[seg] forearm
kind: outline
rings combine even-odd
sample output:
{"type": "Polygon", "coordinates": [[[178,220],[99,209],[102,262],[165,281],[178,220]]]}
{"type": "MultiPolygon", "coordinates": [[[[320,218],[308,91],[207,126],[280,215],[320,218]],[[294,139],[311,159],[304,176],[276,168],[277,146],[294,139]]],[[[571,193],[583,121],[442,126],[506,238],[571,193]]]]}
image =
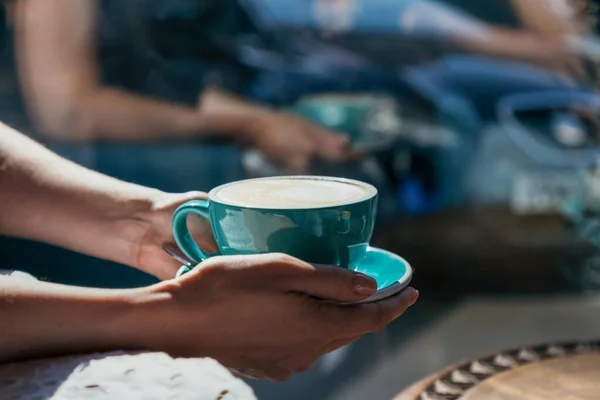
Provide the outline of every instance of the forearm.
{"type": "Polygon", "coordinates": [[[200,99],[200,112],[202,129],[206,132],[215,132],[220,135],[231,135],[233,139],[246,143],[250,143],[255,140],[261,134],[264,121],[271,119],[274,113],[271,109],[253,104],[228,93],[219,90],[209,89],[204,92],[200,99]]]}
{"type": "Polygon", "coordinates": [[[147,291],[135,290],[108,290],[80,288],[12,278],[0,276],[0,363],[28,358],[63,355],[72,353],[135,349],[145,333],[140,328],[151,321],[139,319],[145,314],[141,311],[151,299],[147,291]]]}
{"type": "Polygon", "coordinates": [[[41,130],[51,132],[55,138],[70,142],[87,141],[149,142],[178,141],[203,138],[210,138],[249,141],[249,137],[254,131],[254,122],[266,111],[221,92],[210,90],[202,95],[200,110],[193,108],[141,96],[117,89],[99,87],[80,97],[72,103],[75,112],[65,109],[42,118],[50,123],[41,124],[41,130]],[[61,114],[66,116],[60,120],[55,116],[61,114]]]}
{"type": "Polygon", "coordinates": [[[0,234],[41,241],[132,266],[136,264],[136,246],[146,227],[142,217],[165,195],[159,191],[119,181],[86,169],[59,157],[38,144],[0,123],[0,234]]]}
{"type": "Polygon", "coordinates": [[[101,1],[55,0],[22,0],[17,3],[15,23],[15,54],[18,60],[20,84],[34,122],[41,133],[55,140],[71,142],[97,140],[136,142],[179,140],[208,136],[238,138],[246,134],[256,107],[227,96],[214,96],[214,91],[208,91],[202,98],[202,103],[206,103],[208,108],[200,110],[139,95],[123,90],[106,86],[102,80],[97,51],[98,45],[98,23],[102,10],[101,1]],[[210,106],[216,101],[218,108],[210,106]]]}
{"type": "Polygon", "coordinates": [[[72,105],[74,112],[64,109],[61,113],[67,116],[56,123],[51,122],[54,117],[50,116],[42,117],[50,123],[42,123],[41,130],[48,132],[61,141],[69,141],[73,142],[84,141],[150,142],[167,141],[177,141],[200,136],[201,122],[195,109],[183,106],[136,95],[125,91],[109,88],[98,88],[78,98],[72,105]]]}

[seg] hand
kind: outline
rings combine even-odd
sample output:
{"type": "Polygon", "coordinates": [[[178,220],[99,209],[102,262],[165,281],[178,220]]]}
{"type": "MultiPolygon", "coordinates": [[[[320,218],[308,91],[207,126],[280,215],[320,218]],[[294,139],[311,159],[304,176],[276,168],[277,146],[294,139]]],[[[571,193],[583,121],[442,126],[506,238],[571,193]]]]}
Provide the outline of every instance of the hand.
{"type": "MultiPolygon", "coordinates": [[[[138,240],[136,261],[135,267],[165,281],[174,278],[181,265],[162,249],[165,244],[175,245],[171,227],[172,217],[176,209],[182,204],[188,201],[198,199],[207,199],[207,194],[200,192],[191,192],[182,194],[165,194],[157,200],[151,210],[140,217],[145,223],[146,227],[138,240]]],[[[188,223],[190,232],[199,246],[209,252],[217,251],[217,246],[213,236],[211,227],[209,222],[199,217],[189,216],[188,223]]]]}
{"type": "Polygon", "coordinates": [[[271,161],[293,172],[305,171],[315,158],[333,161],[345,160],[348,156],[348,138],[312,124],[298,117],[276,112],[264,107],[244,101],[220,90],[209,89],[202,92],[198,99],[197,109],[201,128],[200,131],[209,131],[216,135],[240,141],[245,144],[249,144],[261,152],[271,161]]]}
{"type": "Polygon", "coordinates": [[[346,302],[364,299],[375,292],[376,284],[371,278],[337,267],[313,266],[286,255],[270,254],[250,256],[220,257],[212,258],[177,280],[162,283],[150,289],[158,302],[147,315],[148,324],[135,322],[143,336],[140,341],[145,347],[166,352],[174,356],[195,357],[211,357],[233,370],[250,377],[280,381],[288,378],[294,373],[306,370],[321,356],[353,342],[366,333],[378,331],[400,316],[417,300],[418,292],[411,288],[394,297],[372,304],[345,306],[334,304],[330,301],[346,302]]]}
{"type": "Polygon", "coordinates": [[[349,155],[348,140],[346,136],[327,130],[295,116],[268,111],[260,114],[252,128],[252,144],[269,160],[293,172],[305,172],[315,158],[332,161],[344,161],[349,155]]]}

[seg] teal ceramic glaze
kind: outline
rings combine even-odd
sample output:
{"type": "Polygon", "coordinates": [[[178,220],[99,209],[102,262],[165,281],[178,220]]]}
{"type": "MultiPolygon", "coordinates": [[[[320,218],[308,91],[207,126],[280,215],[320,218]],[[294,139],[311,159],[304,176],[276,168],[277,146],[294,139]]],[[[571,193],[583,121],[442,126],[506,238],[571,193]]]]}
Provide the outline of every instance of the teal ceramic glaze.
{"type": "Polygon", "coordinates": [[[413,269],[409,263],[401,257],[391,252],[370,246],[361,260],[351,269],[355,271],[371,277],[377,281],[378,287],[377,293],[358,303],[371,303],[379,301],[394,295],[405,289],[411,282],[413,275],[413,269]]]}
{"type": "Polygon", "coordinates": [[[352,270],[374,278],[378,284],[378,290],[382,290],[402,280],[409,272],[411,268],[407,261],[397,255],[387,251],[369,246],[364,256],[358,264],[351,268],[352,270]]]}
{"type": "Polygon", "coordinates": [[[364,123],[365,116],[372,102],[366,99],[360,98],[351,98],[347,99],[343,97],[339,98],[331,98],[307,99],[298,103],[293,110],[294,113],[321,125],[327,128],[348,134],[352,142],[360,141],[362,134],[361,129],[364,123]]]}
{"type": "Polygon", "coordinates": [[[369,95],[335,94],[322,95],[303,98],[297,103],[289,111],[322,126],[339,132],[343,132],[349,136],[350,141],[354,144],[361,143],[365,138],[364,126],[369,115],[376,106],[380,100],[378,97],[369,95]]]}
{"type": "MultiPolygon", "coordinates": [[[[373,188],[374,195],[367,199],[354,203],[322,208],[282,209],[267,209],[252,207],[243,207],[226,204],[215,199],[213,195],[219,188],[209,192],[209,200],[191,201],[178,208],[173,217],[173,232],[176,243],[187,257],[197,263],[216,255],[243,255],[267,253],[284,253],[311,263],[333,265],[353,269],[365,255],[373,232],[377,208],[377,190],[373,188]],[[198,215],[210,221],[219,250],[217,254],[206,254],[192,239],[187,228],[186,217],[191,214],[198,215]]],[[[314,177],[294,177],[290,179],[314,179],[314,177]]],[[[322,178],[342,181],[353,182],[349,180],[335,178],[322,178]]]]}

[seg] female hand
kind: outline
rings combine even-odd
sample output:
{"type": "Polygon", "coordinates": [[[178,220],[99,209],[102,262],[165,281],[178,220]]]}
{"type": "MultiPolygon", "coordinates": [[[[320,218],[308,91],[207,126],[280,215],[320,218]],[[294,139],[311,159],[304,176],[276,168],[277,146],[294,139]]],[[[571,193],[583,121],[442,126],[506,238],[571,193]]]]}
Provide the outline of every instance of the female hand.
{"type": "Polygon", "coordinates": [[[267,159],[292,172],[305,172],[310,166],[314,159],[318,159],[338,162],[346,160],[349,156],[349,139],[343,135],[318,126],[300,118],[287,114],[268,111],[257,115],[257,119],[252,128],[251,144],[264,155],[267,159]]]}
{"type": "Polygon", "coordinates": [[[288,256],[279,254],[220,257],[212,258],[177,280],[163,283],[149,289],[156,300],[143,320],[136,323],[139,332],[146,332],[140,343],[148,348],[167,352],[175,356],[214,358],[224,365],[249,377],[280,381],[307,369],[321,356],[346,345],[367,333],[378,331],[405,312],[417,300],[418,292],[411,288],[394,297],[373,304],[336,306],[333,302],[347,302],[361,300],[376,292],[376,282],[370,278],[338,267],[314,266],[288,256]]]}
{"type": "MultiPolygon", "coordinates": [[[[200,192],[190,192],[181,194],[165,194],[156,200],[152,208],[137,217],[145,226],[135,245],[136,254],[133,266],[162,280],[173,279],[181,265],[164,251],[163,246],[168,245],[175,246],[171,225],[173,214],[178,207],[189,200],[207,199],[207,194],[200,192]]],[[[187,218],[190,232],[199,246],[210,253],[218,249],[209,222],[199,217],[191,216],[187,218]]]]}

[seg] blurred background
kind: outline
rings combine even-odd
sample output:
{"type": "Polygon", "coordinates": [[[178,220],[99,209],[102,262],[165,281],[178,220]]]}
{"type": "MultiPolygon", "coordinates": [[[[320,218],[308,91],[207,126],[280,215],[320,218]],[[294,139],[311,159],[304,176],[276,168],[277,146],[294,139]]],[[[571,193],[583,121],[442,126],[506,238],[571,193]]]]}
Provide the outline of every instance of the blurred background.
{"type": "MultiPolygon", "coordinates": [[[[311,370],[285,383],[250,382],[260,399],[391,399],[412,383],[453,363],[488,352],[532,344],[600,338],[600,256],[598,252],[600,191],[600,127],[598,5],[591,0],[4,0],[0,9],[0,119],[73,161],[118,178],[169,191],[206,190],[242,178],[300,173],[340,176],[369,181],[380,190],[379,220],[373,244],[407,257],[416,270],[414,285],[422,292],[419,304],[386,330],[325,357],[311,370]]],[[[151,284],[153,278],[117,265],[46,246],[1,238],[0,249],[9,265],[54,282],[101,287],[130,287],[151,284]]]]}

